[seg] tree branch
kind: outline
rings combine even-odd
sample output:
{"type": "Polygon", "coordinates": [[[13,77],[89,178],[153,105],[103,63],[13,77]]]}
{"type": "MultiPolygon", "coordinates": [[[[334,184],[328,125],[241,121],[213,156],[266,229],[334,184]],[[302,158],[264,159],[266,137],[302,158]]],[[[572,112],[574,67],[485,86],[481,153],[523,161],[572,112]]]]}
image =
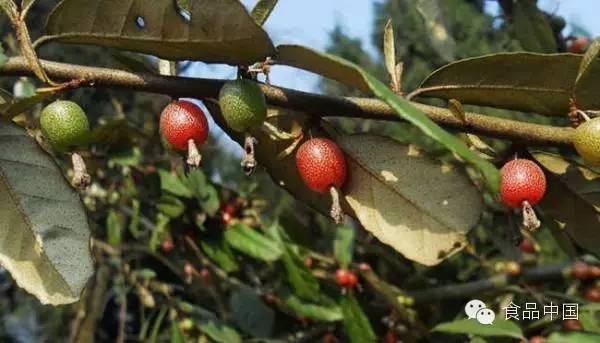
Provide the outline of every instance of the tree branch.
{"type": "Polygon", "coordinates": [[[520,282],[535,283],[563,278],[570,273],[573,262],[557,264],[539,266],[528,270],[524,270],[520,276],[512,276],[508,274],[498,274],[488,278],[465,283],[443,286],[419,291],[407,292],[409,296],[413,298],[416,303],[429,303],[447,299],[465,299],[483,292],[497,292],[503,290],[508,286],[520,282]]]}
{"type": "MultiPolygon", "coordinates": [[[[164,76],[129,72],[120,70],[68,64],[41,60],[42,66],[52,79],[67,81],[75,79],[85,79],[84,86],[111,88],[122,88],[154,93],[167,94],[175,97],[216,98],[221,87],[226,80],[164,76]]],[[[571,145],[573,128],[548,126],[498,118],[482,114],[467,112],[463,121],[447,109],[413,102],[414,105],[425,113],[434,121],[441,125],[458,130],[535,145],[551,145],[566,146],[571,145]]],[[[382,101],[370,98],[336,97],[304,92],[262,84],[261,86],[269,104],[304,112],[317,116],[327,117],[331,116],[396,121],[402,120],[395,115],[393,109],[382,101]]],[[[34,74],[23,57],[12,57],[0,69],[0,75],[30,76],[34,74]]]]}

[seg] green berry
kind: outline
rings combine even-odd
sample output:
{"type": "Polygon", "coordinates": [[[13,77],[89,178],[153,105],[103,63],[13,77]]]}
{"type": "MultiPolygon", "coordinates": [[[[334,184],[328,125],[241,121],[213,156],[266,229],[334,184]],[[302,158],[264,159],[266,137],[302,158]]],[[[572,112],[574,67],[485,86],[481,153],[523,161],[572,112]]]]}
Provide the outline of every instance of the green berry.
{"type": "Polygon", "coordinates": [[[267,106],[265,97],[257,83],[249,80],[240,79],[227,82],[221,89],[219,96],[219,103],[224,117],[229,127],[238,132],[248,132],[260,126],[266,118],[267,112],[267,106]]]}
{"type": "Polygon", "coordinates": [[[89,133],[89,125],[87,117],[82,108],[76,103],[69,101],[63,101],[59,100],[50,104],[43,109],[40,119],[40,124],[42,132],[53,148],[63,151],[75,146],[82,144],[89,133]]]}
{"type": "Polygon", "coordinates": [[[600,118],[594,118],[579,125],[575,131],[573,142],[575,148],[581,157],[591,166],[600,166],[600,118]]]}

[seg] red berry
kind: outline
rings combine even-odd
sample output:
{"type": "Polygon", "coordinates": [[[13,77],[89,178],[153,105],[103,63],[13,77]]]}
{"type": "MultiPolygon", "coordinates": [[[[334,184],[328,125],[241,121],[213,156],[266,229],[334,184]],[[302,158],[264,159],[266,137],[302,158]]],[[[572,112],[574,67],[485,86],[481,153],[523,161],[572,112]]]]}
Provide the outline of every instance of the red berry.
{"type": "Polygon", "coordinates": [[[204,144],[208,136],[208,123],[205,114],[198,106],[190,101],[179,101],[175,101],[166,106],[161,114],[160,121],[160,128],[162,133],[170,145],[177,149],[184,151],[188,150],[188,142],[191,138],[197,146],[204,144]]]}
{"type": "Polygon", "coordinates": [[[529,343],[543,343],[545,342],[545,338],[542,336],[534,336],[529,339],[529,343]]]}
{"type": "Polygon", "coordinates": [[[522,252],[532,254],[536,252],[535,244],[530,240],[528,239],[524,239],[521,243],[519,247],[522,252]]]}
{"type": "Polygon", "coordinates": [[[397,336],[394,330],[393,329],[389,329],[386,334],[384,338],[384,343],[397,343],[397,336]]]}
{"type": "Polygon", "coordinates": [[[590,266],[589,269],[589,273],[591,277],[596,279],[600,278],[600,267],[598,266],[590,266]]]}
{"type": "Polygon", "coordinates": [[[343,153],[336,143],[326,138],[314,138],[305,142],[298,150],[296,156],[296,164],[301,177],[307,186],[312,190],[321,193],[327,192],[333,186],[338,187],[342,187],[346,180],[347,174],[347,167],[345,157],[343,153]]]}
{"type": "Polygon", "coordinates": [[[587,49],[589,41],[588,37],[580,36],[572,40],[569,49],[570,52],[579,54],[584,53],[587,49]]]}
{"type": "Polygon", "coordinates": [[[572,274],[576,279],[583,280],[587,279],[591,276],[590,273],[590,268],[585,262],[579,261],[577,261],[573,264],[572,269],[572,274]]]}
{"type": "Polygon", "coordinates": [[[583,327],[580,321],[579,320],[569,319],[563,321],[563,325],[564,329],[571,331],[579,331],[583,329],[583,327]]]}
{"type": "Polygon", "coordinates": [[[314,262],[312,258],[310,257],[308,257],[304,259],[304,264],[307,268],[311,268],[312,267],[314,262]]]}
{"type": "Polygon", "coordinates": [[[600,302],[600,288],[595,286],[594,286],[590,288],[585,292],[585,298],[590,301],[593,302],[600,302]]]}
{"type": "Polygon", "coordinates": [[[358,278],[355,272],[350,271],[348,277],[348,279],[346,287],[351,288],[355,288],[358,283],[358,278]]]}
{"type": "Polygon", "coordinates": [[[349,273],[350,273],[347,269],[341,268],[336,271],[335,276],[337,284],[341,286],[345,286],[348,284],[349,278],[349,273]]]}
{"type": "Polygon", "coordinates": [[[175,247],[173,241],[170,239],[165,239],[165,240],[161,242],[161,248],[164,253],[170,253],[174,248],[175,247]]]}
{"type": "Polygon", "coordinates": [[[194,272],[194,267],[190,264],[192,263],[186,262],[184,265],[184,272],[185,276],[190,277],[192,276],[194,272]]]}
{"type": "Polygon", "coordinates": [[[508,206],[514,208],[521,208],[523,202],[528,201],[532,206],[538,203],[542,198],[546,190],[546,179],[543,171],[537,164],[529,160],[523,159],[515,159],[505,164],[501,170],[501,182],[500,191],[503,202],[508,206]]]}

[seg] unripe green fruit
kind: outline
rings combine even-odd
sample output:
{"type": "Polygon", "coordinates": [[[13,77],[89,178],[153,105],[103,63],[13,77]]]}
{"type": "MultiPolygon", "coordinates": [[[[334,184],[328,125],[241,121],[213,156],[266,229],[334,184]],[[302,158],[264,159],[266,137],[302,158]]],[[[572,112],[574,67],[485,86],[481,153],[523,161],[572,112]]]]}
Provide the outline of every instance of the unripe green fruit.
{"type": "Polygon", "coordinates": [[[70,147],[82,144],[89,133],[89,123],[84,111],[78,104],[70,101],[62,101],[58,100],[50,104],[43,109],[40,119],[40,124],[42,132],[51,145],[58,150],[68,150],[70,147]]]}
{"type": "Polygon", "coordinates": [[[228,82],[221,88],[219,96],[219,102],[222,113],[229,127],[238,132],[248,132],[260,126],[266,118],[267,110],[266,99],[259,86],[254,82],[249,80],[240,79],[228,82]]]}
{"type": "Polygon", "coordinates": [[[575,148],[581,157],[591,166],[600,166],[600,118],[595,118],[581,124],[575,131],[573,142],[575,148]]]}

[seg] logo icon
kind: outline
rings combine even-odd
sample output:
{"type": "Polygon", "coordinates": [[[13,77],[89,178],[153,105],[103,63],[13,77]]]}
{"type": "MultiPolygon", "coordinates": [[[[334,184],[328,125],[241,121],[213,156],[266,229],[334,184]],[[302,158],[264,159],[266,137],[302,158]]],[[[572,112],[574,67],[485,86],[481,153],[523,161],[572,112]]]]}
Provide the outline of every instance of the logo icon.
{"type": "Polygon", "coordinates": [[[469,320],[470,319],[475,319],[481,324],[487,325],[491,325],[495,319],[495,313],[491,309],[487,309],[485,304],[482,300],[474,299],[468,302],[465,306],[464,310],[469,320]]]}

